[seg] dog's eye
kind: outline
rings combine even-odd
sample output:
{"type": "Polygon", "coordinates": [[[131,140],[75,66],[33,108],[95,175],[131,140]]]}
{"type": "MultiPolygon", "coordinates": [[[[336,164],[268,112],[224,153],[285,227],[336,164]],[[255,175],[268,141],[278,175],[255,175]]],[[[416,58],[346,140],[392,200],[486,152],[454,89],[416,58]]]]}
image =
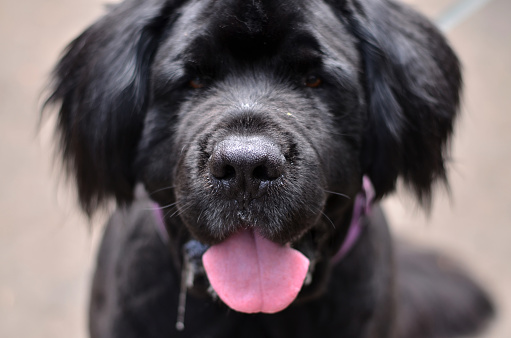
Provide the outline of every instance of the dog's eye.
{"type": "Polygon", "coordinates": [[[199,89],[204,87],[205,85],[204,81],[200,78],[195,78],[189,81],[189,86],[194,89],[199,89]]]}
{"type": "Polygon", "coordinates": [[[314,88],[315,88],[321,85],[322,81],[319,77],[314,75],[310,75],[305,79],[305,83],[304,83],[307,87],[314,88]]]}

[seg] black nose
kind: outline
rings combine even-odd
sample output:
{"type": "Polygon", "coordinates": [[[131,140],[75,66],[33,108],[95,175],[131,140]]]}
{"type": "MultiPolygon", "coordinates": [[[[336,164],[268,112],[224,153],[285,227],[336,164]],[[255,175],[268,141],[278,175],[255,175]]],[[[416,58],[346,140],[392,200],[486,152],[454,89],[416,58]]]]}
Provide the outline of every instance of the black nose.
{"type": "Polygon", "coordinates": [[[267,138],[259,136],[239,136],[228,138],[218,143],[215,148],[209,160],[209,170],[213,179],[220,183],[233,198],[246,197],[254,198],[259,196],[264,193],[269,182],[273,181],[282,176],[284,172],[285,158],[277,145],[267,138]]]}

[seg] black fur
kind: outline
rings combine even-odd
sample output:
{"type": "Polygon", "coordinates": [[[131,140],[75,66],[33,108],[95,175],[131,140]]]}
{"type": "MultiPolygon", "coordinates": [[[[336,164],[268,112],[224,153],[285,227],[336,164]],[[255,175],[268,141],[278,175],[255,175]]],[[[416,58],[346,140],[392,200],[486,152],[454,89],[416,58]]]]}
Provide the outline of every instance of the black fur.
{"type": "Polygon", "coordinates": [[[440,33],[426,19],[400,4],[385,0],[127,0],[118,5],[70,44],[54,72],[53,91],[46,103],[59,106],[58,129],[62,157],[70,174],[76,178],[81,205],[88,215],[114,197],[120,208],[110,220],[99,255],[91,302],[91,336],[96,337],[415,337],[448,337],[478,330],[494,310],[485,293],[458,269],[440,269],[429,256],[393,247],[384,217],[376,203],[371,214],[364,218],[364,232],[352,251],[339,264],[331,261],[346,236],[355,198],[366,174],[375,186],[377,201],[394,190],[399,177],[428,208],[434,183],[446,181],[447,148],[458,109],[461,78],[458,60],[440,33]],[[175,331],[184,245],[194,239],[207,246],[218,243],[243,228],[253,228],[272,241],[291,244],[312,260],[312,284],[304,286],[293,305],[274,315],[237,314],[209,296],[207,279],[201,271],[195,273],[196,284],[189,291],[184,332],[175,331]],[[167,249],[158,236],[148,197],[160,205],[169,237],[167,249]],[[141,182],[148,194],[134,194],[136,184],[141,182]]]}

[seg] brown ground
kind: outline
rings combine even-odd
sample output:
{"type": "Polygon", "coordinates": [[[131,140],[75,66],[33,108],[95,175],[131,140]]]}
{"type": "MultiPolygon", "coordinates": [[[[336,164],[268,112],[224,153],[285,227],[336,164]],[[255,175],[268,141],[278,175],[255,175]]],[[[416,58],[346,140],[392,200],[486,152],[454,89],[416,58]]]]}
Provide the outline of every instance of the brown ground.
{"type": "MultiPolygon", "coordinates": [[[[86,306],[91,267],[101,229],[97,225],[91,233],[86,221],[78,214],[73,195],[58,181],[59,170],[52,166],[48,124],[37,137],[36,126],[38,115],[39,95],[51,66],[66,43],[102,12],[102,0],[0,0],[0,295],[0,337],[43,337],[53,338],[86,337],[86,306]]],[[[509,194],[511,187],[511,33],[511,0],[493,0],[447,34],[464,63],[466,88],[463,117],[458,125],[451,171],[452,199],[440,195],[428,220],[403,193],[386,203],[389,217],[400,235],[420,244],[439,248],[464,262],[492,292],[500,307],[500,315],[484,338],[511,338],[511,297],[511,244],[511,206],[509,194]]],[[[432,17],[436,17],[456,0],[407,0],[432,17]]]]}

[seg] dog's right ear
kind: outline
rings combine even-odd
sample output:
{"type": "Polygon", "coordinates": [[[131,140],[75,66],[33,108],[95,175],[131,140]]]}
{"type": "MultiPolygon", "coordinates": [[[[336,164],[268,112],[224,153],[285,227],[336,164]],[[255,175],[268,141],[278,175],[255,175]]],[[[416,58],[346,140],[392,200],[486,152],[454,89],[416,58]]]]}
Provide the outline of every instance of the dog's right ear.
{"type": "Polygon", "coordinates": [[[68,46],[54,71],[50,94],[44,106],[55,105],[59,107],[57,134],[60,144],[60,150],[67,173],[76,179],[80,203],[83,209],[89,216],[108,198],[115,197],[118,203],[126,203],[132,200],[134,186],[136,179],[132,167],[136,149],[141,133],[148,100],[148,86],[149,68],[161,37],[174,15],[175,8],[181,4],[182,0],[127,0],[111,8],[110,12],[86,30],[68,46]]]}

